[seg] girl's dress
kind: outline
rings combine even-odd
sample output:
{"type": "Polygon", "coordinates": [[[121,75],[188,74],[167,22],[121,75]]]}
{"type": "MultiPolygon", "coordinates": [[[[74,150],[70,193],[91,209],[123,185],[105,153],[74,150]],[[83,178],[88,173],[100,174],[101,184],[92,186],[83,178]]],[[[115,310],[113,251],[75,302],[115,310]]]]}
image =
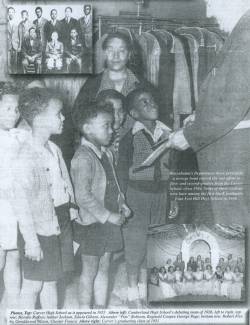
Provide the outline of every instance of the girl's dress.
{"type": "Polygon", "coordinates": [[[226,297],[229,298],[230,298],[230,293],[234,277],[234,273],[231,271],[227,272],[225,272],[223,277],[223,281],[221,285],[221,295],[226,297]]]}
{"type": "Polygon", "coordinates": [[[193,295],[194,294],[193,285],[194,284],[193,277],[193,272],[191,271],[185,271],[184,273],[184,277],[183,294],[186,295],[191,295],[189,294],[193,295]]]}
{"type": "Polygon", "coordinates": [[[221,286],[223,279],[223,274],[222,272],[218,273],[216,270],[215,274],[214,283],[214,288],[213,290],[215,295],[217,296],[221,296],[221,286]]]}
{"type": "Polygon", "coordinates": [[[0,223],[0,249],[5,250],[10,250],[17,249],[17,235],[18,223],[17,210],[23,208],[19,203],[20,196],[22,193],[18,195],[17,185],[15,181],[15,173],[19,172],[15,169],[15,163],[17,159],[20,145],[25,135],[22,130],[13,129],[9,131],[0,130],[0,144],[1,142],[0,151],[0,223]]]}
{"type": "Polygon", "coordinates": [[[204,272],[204,294],[207,295],[214,295],[214,274],[211,270],[211,272],[207,270],[205,271],[204,272]]]}
{"type": "Polygon", "coordinates": [[[242,296],[242,290],[244,285],[243,284],[243,273],[233,273],[233,282],[231,286],[231,288],[229,288],[229,298],[233,300],[240,300],[242,296]]]}
{"type": "Polygon", "coordinates": [[[193,273],[194,284],[193,285],[193,294],[198,295],[204,295],[204,275],[203,271],[198,271],[193,273]]]}
{"type": "Polygon", "coordinates": [[[176,292],[179,296],[183,294],[183,275],[182,271],[176,271],[174,272],[175,276],[175,283],[174,287],[176,292]]]}
{"type": "Polygon", "coordinates": [[[174,273],[167,273],[164,278],[162,277],[160,277],[159,285],[162,291],[164,299],[167,299],[175,297],[177,295],[175,289],[174,290],[175,277],[174,273]]]}

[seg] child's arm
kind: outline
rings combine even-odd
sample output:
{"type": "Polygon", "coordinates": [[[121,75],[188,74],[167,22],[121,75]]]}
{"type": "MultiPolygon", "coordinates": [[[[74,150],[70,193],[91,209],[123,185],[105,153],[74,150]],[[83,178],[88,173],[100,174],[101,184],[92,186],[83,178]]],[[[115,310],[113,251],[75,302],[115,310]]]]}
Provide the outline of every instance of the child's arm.
{"type": "Polygon", "coordinates": [[[76,156],[74,157],[71,163],[71,173],[73,184],[74,185],[76,202],[80,209],[80,217],[82,220],[90,218],[94,218],[101,223],[105,223],[109,219],[112,214],[111,212],[104,208],[103,204],[99,200],[94,194],[92,190],[92,186],[94,174],[93,158],[86,154],[81,152],[76,156]]]}
{"type": "Polygon", "coordinates": [[[70,214],[71,220],[77,219],[79,217],[78,212],[77,206],[76,204],[75,197],[72,184],[67,167],[66,166],[61,150],[55,144],[51,144],[56,147],[56,149],[58,156],[60,167],[63,177],[67,184],[67,189],[70,196],[70,203],[71,205],[70,210],[70,214]]]}
{"type": "Polygon", "coordinates": [[[25,160],[19,155],[15,162],[14,169],[14,177],[15,181],[13,183],[13,196],[11,199],[13,204],[12,205],[14,209],[21,234],[22,234],[25,244],[25,256],[31,259],[38,261],[43,258],[43,256],[37,236],[34,222],[30,206],[33,203],[30,200],[32,189],[33,177],[31,168],[27,162],[27,160],[25,160]]]}

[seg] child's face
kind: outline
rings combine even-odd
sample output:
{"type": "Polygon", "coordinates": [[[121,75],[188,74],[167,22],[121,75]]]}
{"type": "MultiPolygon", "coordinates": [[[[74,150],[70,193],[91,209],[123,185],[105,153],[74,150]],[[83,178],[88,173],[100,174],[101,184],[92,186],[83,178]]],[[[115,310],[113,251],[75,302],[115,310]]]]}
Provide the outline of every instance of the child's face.
{"type": "Polygon", "coordinates": [[[18,97],[17,95],[5,94],[7,95],[3,95],[1,100],[0,101],[0,128],[7,130],[14,128],[20,116],[18,108],[18,97]]]}
{"type": "Polygon", "coordinates": [[[83,126],[83,130],[85,135],[86,135],[87,139],[98,147],[103,146],[107,146],[110,144],[112,137],[113,131],[112,127],[113,123],[113,115],[109,113],[101,112],[94,118],[93,118],[87,123],[83,126]]]}
{"type": "Polygon", "coordinates": [[[145,92],[138,96],[136,100],[135,101],[135,109],[132,110],[132,118],[133,116],[136,120],[143,121],[153,121],[157,119],[159,114],[158,111],[158,106],[155,101],[152,95],[148,93],[145,92]]]}
{"type": "Polygon", "coordinates": [[[108,101],[112,104],[114,112],[114,122],[113,126],[114,130],[118,130],[122,125],[125,119],[125,113],[123,109],[122,101],[119,99],[111,99],[108,101]]]}
{"type": "Polygon", "coordinates": [[[63,130],[63,123],[65,119],[62,113],[62,109],[63,105],[61,101],[60,100],[55,98],[50,100],[46,109],[46,110],[37,116],[37,125],[41,128],[45,129],[51,135],[61,134],[63,130]]]}

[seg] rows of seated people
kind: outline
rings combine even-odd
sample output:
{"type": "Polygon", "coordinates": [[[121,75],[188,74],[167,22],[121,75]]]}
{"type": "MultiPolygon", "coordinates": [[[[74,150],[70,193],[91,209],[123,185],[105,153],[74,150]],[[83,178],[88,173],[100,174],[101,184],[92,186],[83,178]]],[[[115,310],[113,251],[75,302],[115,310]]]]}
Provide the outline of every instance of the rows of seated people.
{"type": "Polygon", "coordinates": [[[207,296],[215,296],[227,298],[231,300],[239,300],[242,298],[244,286],[244,273],[245,265],[242,258],[238,256],[237,260],[233,259],[232,254],[229,254],[226,260],[222,257],[221,257],[214,271],[209,257],[203,259],[200,254],[195,258],[192,256],[186,266],[180,255],[178,255],[174,263],[171,259],[168,259],[165,266],[161,266],[160,268],[154,267],[150,270],[149,283],[154,286],[159,286],[162,292],[163,298],[171,298],[184,295],[207,296]]]}
{"type": "MultiPolygon", "coordinates": [[[[73,8],[69,7],[65,7],[65,18],[58,20],[58,14],[57,9],[50,10],[50,21],[43,17],[43,11],[41,7],[37,7],[35,11],[37,18],[33,22],[29,20],[29,15],[27,9],[21,12],[22,21],[16,26],[14,24],[15,10],[12,6],[8,8],[8,29],[13,32],[8,34],[9,40],[9,55],[12,56],[12,66],[21,62],[22,66],[22,73],[28,73],[30,65],[34,67],[34,73],[49,72],[55,71],[58,72],[82,72],[82,62],[85,55],[90,53],[92,45],[92,18],[90,5],[84,5],[84,16],[78,19],[72,17],[73,8]],[[14,42],[18,44],[16,50],[13,46],[14,42]],[[16,27],[17,33],[13,33],[16,27]],[[16,34],[17,39],[13,40],[16,34]],[[16,62],[13,58],[16,57],[16,62]]],[[[10,68],[15,70],[13,67],[10,68]]]]}

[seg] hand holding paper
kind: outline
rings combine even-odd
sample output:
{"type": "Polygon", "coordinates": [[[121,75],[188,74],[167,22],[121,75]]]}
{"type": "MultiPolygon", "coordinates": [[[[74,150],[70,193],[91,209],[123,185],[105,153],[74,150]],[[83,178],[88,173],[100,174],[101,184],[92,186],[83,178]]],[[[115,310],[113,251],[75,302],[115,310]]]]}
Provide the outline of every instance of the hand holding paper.
{"type": "Polygon", "coordinates": [[[190,147],[183,133],[183,129],[181,129],[171,134],[169,138],[168,145],[172,148],[183,151],[189,148],[190,147]]]}

